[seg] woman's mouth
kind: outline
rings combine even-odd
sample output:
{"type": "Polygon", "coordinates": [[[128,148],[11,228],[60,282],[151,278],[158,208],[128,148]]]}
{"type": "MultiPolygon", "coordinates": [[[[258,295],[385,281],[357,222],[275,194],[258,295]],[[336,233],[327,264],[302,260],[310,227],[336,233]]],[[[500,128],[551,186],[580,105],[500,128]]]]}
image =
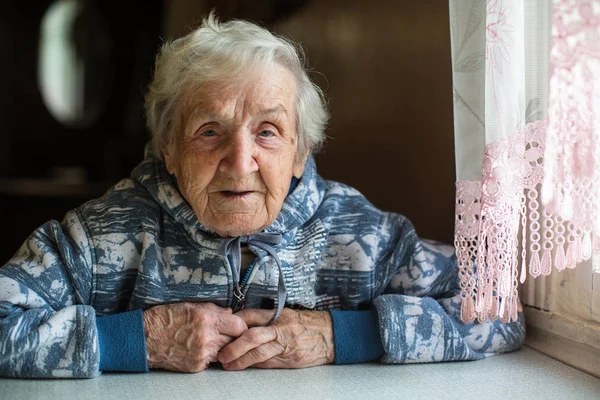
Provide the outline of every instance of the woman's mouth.
{"type": "Polygon", "coordinates": [[[230,199],[242,199],[248,196],[254,192],[252,191],[221,191],[221,194],[226,197],[230,199]]]}

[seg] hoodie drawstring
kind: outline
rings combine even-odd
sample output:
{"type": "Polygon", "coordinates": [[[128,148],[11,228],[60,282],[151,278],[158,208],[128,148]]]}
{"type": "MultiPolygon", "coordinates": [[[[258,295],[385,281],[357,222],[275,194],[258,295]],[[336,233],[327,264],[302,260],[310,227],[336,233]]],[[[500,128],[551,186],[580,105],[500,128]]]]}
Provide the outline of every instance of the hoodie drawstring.
{"type": "Polygon", "coordinates": [[[274,322],[283,310],[287,296],[287,291],[286,289],[280,260],[275,250],[272,246],[275,246],[283,242],[283,237],[279,234],[258,233],[251,235],[234,238],[225,238],[221,243],[220,250],[226,260],[228,265],[233,272],[233,276],[236,290],[235,294],[239,301],[243,300],[240,298],[241,290],[240,286],[241,256],[241,245],[246,244],[254,246],[263,250],[269,254],[275,261],[278,267],[279,274],[277,294],[278,292],[278,304],[276,312],[269,322],[268,325],[274,322]],[[231,255],[233,266],[230,263],[228,255],[231,255]]]}

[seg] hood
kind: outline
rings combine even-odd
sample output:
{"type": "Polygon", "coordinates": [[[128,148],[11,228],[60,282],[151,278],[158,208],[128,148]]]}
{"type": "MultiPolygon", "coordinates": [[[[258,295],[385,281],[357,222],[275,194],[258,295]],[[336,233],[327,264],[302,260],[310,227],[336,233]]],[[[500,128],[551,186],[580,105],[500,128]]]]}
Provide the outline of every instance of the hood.
{"type": "MultiPolygon", "coordinates": [[[[218,238],[214,232],[200,224],[194,213],[192,208],[179,191],[176,179],[168,173],[164,162],[148,152],[145,159],[131,172],[131,178],[143,185],[154,199],[174,220],[183,225],[195,235],[200,231],[218,238]]],[[[274,222],[262,232],[286,235],[308,221],[316,212],[323,198],[325,181],[317,174],[315,160],[311,155],[307,160],[303,174],[294,190],[288,194],[278,215],[274,222]]]]}

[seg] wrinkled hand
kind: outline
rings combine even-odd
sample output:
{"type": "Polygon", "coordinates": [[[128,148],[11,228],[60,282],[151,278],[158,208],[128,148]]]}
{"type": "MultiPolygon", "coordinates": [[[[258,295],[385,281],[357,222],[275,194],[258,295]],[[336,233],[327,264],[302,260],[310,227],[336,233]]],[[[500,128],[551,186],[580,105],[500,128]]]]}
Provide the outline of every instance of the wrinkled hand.
{"type": "Polygon", "coordinates": [[[315,311],[299,311],[288,309],[284,309],[276,321],[270,326],[266,326],[273,315],[273,310],[245,309],[235,314],[243,318],[250,329],[246,330],[241,336],[223,348],[219,354],[218,358],[226,370],[241,370],[251,366],[259,368],[301,368],[325,364],[334,362],[334,349],[333,332],[331,318],[329,312],[315,311]]]}
{"type": "Polygon", "coordinates": [[[190,372],[196,372],[206,369],[210,362],[216,362],[219,351],[227,344],[239,336],[248,328],[241,316],[233,315],[231,309],[222,308],[210,303],[179,303],[153,307],[143,311],[148,364],[149,368],[159,368],[173,371],[190,372]]]}

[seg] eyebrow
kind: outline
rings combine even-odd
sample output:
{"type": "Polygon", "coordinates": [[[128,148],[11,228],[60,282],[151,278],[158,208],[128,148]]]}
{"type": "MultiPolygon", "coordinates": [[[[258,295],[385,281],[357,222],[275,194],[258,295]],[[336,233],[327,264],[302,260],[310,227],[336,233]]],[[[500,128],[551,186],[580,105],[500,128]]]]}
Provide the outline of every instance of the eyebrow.
{"type": "Polygon", "coordinates": [[[276,114],[284,114],[287,118],[287,111],[282,105],[278,105],[276,106],[268,109],[260,110],[258,114],[260,116],[276,114]]]}
{"type": "MultiPolygon", "coordinates": [[[[286,109],[283,105],[279,104],[273,107],[258,110],[258,113],[253,116],[260,119],[268,116],[277,118],[281,116],[286,120],[289,118],[288,113],[286,109]]],[[[213,110],[206,109],[200,106],[196,106],[189,115],[186,127],[190,120],[197,118],[206,118],[212,120],[219,120],[223,117],[217,113],[213,110]]]]}
{"type": "MultiPolygon", "coordinates": [[[[219,119],[223,117],[212,110],[208,110],[204,108],[200,107],[196,107],[188,114],[191,116],[198,116],[205,117],[211,119],[219,119]]],[[[263,116],[277,114],[284,114],[287,118],[288,112],[282,105],[278,105],[271,108],[263,109],[258,111],[257,116],[263,116]]]]}

